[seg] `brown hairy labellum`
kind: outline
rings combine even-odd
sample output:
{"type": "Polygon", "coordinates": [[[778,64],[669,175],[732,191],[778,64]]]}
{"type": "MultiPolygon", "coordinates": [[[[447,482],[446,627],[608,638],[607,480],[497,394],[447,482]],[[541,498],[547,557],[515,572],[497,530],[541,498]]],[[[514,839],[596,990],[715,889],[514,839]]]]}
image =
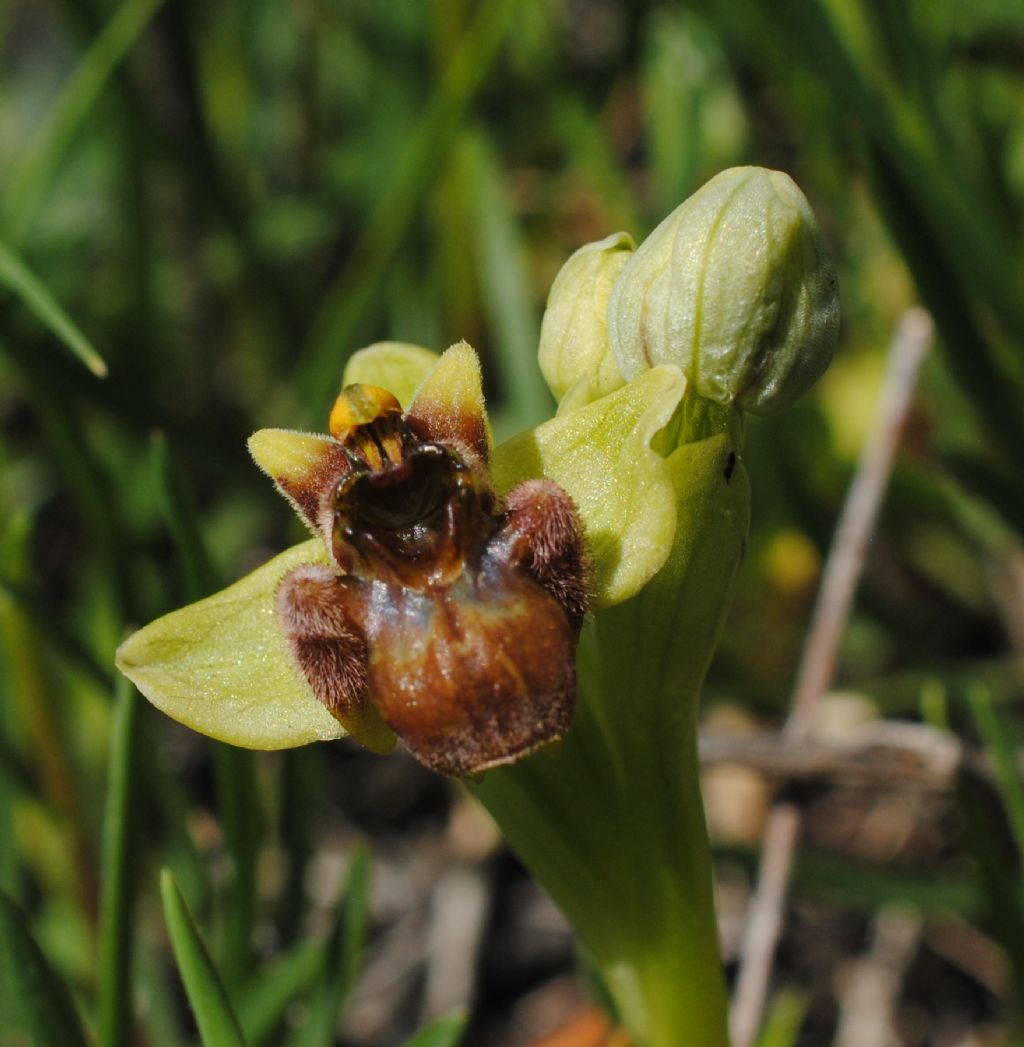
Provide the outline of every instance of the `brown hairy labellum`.
{"type": "Polygon", "coordinates": [[[586,608],[587,562],[580,523],[570,497],[551,480],[532,480],[515,487],[502,502],[493,492],[488,471],[488,432],[483,414],[469,406],[416,401],[405,416],[387,391],[364,385],[346,387],[331,412],[331,435],[300,472],[274,479],[326,543],[333,563],[300,566],[284,577],[277,593],[277,613],[295,659],[317,697],[358,740],[390,727],[423,765],[449,776],[470,776],[513,761],[564,735],[571,722],[576,693],[574,650],[586,608]]]}

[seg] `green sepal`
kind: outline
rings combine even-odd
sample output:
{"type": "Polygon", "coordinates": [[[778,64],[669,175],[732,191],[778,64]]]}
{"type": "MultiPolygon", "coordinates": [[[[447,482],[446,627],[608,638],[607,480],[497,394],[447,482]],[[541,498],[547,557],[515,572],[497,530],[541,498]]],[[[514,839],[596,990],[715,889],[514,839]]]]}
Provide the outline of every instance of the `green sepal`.
{"type": "Polygon", "coordinates": [[[388,390],[396,397],[404,409],[410,405],[417,390],[439,359],[438,353],[413,344],[383,340],[358,351],[349,358],[344,371],[342,386],[359,383],[377,386],[388,390]]]}
{"type": "Polygon", "coordinates": [[[345,729],[315,696],[293,660],[274,610],[274,593],[284,575],[299,564],[328,562],[324,542],[314,539],[287,550],[231,586],[203,600],[159,618],[127,639],[117,651],[116,665],[156,707],[192,729],[231,744],[254,749],[279,749],[345,736],[345,729]]]}
{"type": "Polygon", "coordinates": [[[620,603],[638,592],[663,566],[675,536],[677,510],[672,478],[664,458],[651,447],[652,438],[670,421],[685,391],[686,381],[678,368],[668,365],[649,369],[627,385],[590,404],[552,419],[533,430],[520,434],[496,449],[493,464],[494,485],[502,492],[529,478],[545,477],[556,481],[573,499],[584,526],[593,566],[592,604],[597,609],[620,603]]]}

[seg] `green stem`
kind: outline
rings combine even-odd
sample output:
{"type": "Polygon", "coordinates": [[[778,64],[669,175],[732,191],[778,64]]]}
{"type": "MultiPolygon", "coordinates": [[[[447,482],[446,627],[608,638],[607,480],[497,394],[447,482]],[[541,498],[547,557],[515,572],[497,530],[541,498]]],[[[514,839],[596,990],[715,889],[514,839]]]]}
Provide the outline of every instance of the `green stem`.
{"type": "MultiPolygon", "coordinates": [[[[711,858],[699,786],[696,735],[699,693],[729,605],[747,534],[749,495],[745,472],[737,460],[739,432],[727,430],[682,446],[667,457],[677,492],[677,531],[668,561],[653,581],[633,599],[597,614],[584,631],[577,657],[580,697],[573,728],[561,746],[489,774],[473,788],[501,826],[509,842],[564,911],[605,977],[623,1022],[638,1047],[674,1047],[680,1043],[727,1047],[726,997],[717,942],[711,858]]],[[[684,421],[684,435],[696,435],[684,421]]]]}

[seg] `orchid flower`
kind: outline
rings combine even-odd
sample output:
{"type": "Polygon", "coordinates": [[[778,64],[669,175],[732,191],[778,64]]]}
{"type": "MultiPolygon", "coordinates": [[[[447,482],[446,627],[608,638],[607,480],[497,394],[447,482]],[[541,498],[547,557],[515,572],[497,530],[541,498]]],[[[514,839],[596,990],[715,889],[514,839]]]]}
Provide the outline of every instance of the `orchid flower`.
{"type": "Polygon", "coordinates": [[[400,343],[379,343],[352,356],[324,435],[262,429],[249,440],[250,452],[314,534],[222,592],[158,619],[119,648],[116,664],[158,708],[196,730],[235,745],[271,750],[349,736],[383,754],[399,739],[426,767],[467,780],[531,870],[565,911],[607,982],[623,1024],[639,1047],[725,1047],[728,1038],[696,748],[697,702],[743,558],[749,517],[749,487],[742,459],[743,409],[770,414],[801,394],[827,366],[837,338],[838,306],[834,273],[807,202],[786,175],[745,167],[721,174],[671,214],[639,248],[623,233],[577,250],[554,282],[542,330],[538,362],[559,405],[555,418],[493,447],[475,352],[461,342],[441,355],[400,343]]]}

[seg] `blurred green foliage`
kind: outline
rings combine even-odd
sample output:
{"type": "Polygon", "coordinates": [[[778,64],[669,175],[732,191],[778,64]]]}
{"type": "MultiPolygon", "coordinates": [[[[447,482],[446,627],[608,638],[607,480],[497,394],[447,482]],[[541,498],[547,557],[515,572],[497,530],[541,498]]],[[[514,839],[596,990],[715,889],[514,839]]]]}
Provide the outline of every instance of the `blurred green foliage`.
{"type": "MultiPolygon", "coordinates": [[[[210,933],[213,958],[249,1043],[274,1041],[292,999],[312,999],[316,1042],[328,1042],[345,992],[323,981],[350,953],[304,940],[305,882],[331,754],[312,750],[273,760],[198,742],[201,772],[182,776],[163,721],[127,691],[114,698],[112,652],[124,631],[230,580],[297,537],[293,517],[247,461],[243,439],[261,425],[321,428],[348,354],[377,338],[407,339],[437,349],[464,337],[481,351],[499,438],[544,418],[552,406],[532,358],[547,286],[572,249],[623,227],[638,237],[721,167],[749,162],[788,170],[813,201],[838,261],[846,321],[841,354],[820,388],[783,418],[750,425],[747,454],[755,495],[755,522],[745,579],[709,692],[761,712],[783,708],[836,509],[871,417],[885,345],[902,310],[920,298],[939,330],[843,657],[841,683],[871,695],[887,715],[916,716],[923,687],[939,679],[950,693],[952,722],[995,747],[1014,828],[1020,832],[1019,787],[1010,787],[1022,682],[1005,604],[1024,599],[1000,586],[1024,529],[1024,12],[1015,0],[798,0],[628,4],[614,0],[436,0],[427,4],[123,0],[0,0],[0,874],[3,956],[21,955],[28,977],[66,981],[85,1024],[105,1044],[127,1043],[136,1020],[154,1045],[180,1043],[188,1019],[173,1006],[155,871],[169,865],[210,933]],[[288,871],[278,897],[259,894],[258,857],[272,843],[286,854],[288,871]],[[195,829],[196,812],[212,812],[219,827],[217,877],[195,829]],[[989,688],[972,721],[961,699],[980,681],[989,688]],[[254,929],[273,924],[275,948],[256,950],[254,929]]],[[[817,870],[802,865],[799,890],[836,886],[846,905],[901,894],[888,869],[817,870]]],[[[1020,853],[978,855],[998,893],[1003,937],[1022,927],[1020,853]]],[[[977,846],[965,833],[936,904],[988,924],[957,860],[977,846]]],[[[74,1043],[75,1014],[63,1003],[41,1018],[36,1043],[74,1043]]],[[[0,1043],[14,1020],[15,983],[0,983],[0,1043]]],[[[414,1042],[454,1044],[458,1023],[440,1023],[414,1042]]],[[[1012,958],[1024,956],[1024,937],[1005,942],[1012,958]]]]}

